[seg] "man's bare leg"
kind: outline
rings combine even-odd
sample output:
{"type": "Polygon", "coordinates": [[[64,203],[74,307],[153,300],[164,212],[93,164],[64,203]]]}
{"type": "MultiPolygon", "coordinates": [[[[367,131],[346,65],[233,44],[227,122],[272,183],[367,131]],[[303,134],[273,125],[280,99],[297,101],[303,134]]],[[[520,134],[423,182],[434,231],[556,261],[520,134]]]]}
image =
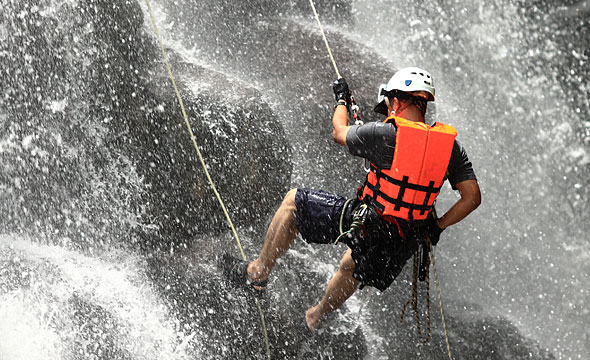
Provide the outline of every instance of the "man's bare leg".
{"type": "Polygon", "coordinates": [[[355,265],[351,255],[351,251],[349,248],[341,260],[340,266],[337,272],[330,281],[325,294],[319,304],[308,309],[306,313],[306,324],[313,333],[318,323],[324,316],[340,307],[355,291],[360,282],[352,277],[354,271],[355,265]]]}
{"type": "Polygon", "coordinates": [[[297,231],[295,215],[296,211],[295,200],[296,189],[292,189],[286,195],[281,205],[275,214],[267,231],[264,244],[260,254],[258,258],[249,264],[247,269],[250,279],[256,281],[263,281],[267,279],[277,260],[281,256],[288,250],[293,243],[298,232],[297,231]]]}

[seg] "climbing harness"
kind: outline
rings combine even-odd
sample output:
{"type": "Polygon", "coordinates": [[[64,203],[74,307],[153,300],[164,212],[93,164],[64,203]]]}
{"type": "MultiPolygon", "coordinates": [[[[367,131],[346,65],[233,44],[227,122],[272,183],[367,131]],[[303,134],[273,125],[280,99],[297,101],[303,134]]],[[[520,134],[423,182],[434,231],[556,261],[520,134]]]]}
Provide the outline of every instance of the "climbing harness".
{"type": "Polygon", "coordinates": [[[353,199],[348,199],[343,207],[340,218],[339,228],[340,234],[334,242],[333,244],[335,245],[339,243],[339,241],[345,237],[351,239],[355,237],[362,237],[363,228],[368,212],[368,204],[361,204],[357,210],[353,214],[353,220],[349,229],[344,231],[343,226],[344,215],[346,211],[352,200],[353,199]]]}
{"type": "MultiPolygon", "coordinates": [[[[228,211],[210,175],[198,145],[187,115],[182,98],[175,81],[162,40],[160,36],[149,0],[145,0],[150,17],[168,73],[171,82],[180,105],[184,121],[205,174],[214,193],[224,213],[235,238],[243,260],[246,261],[247,259],[240,241],[239,237],[231,219],[228,211]]],[[[258,298],[254,298],[258,309],[261,321],[267,354],[267,358],[271,360],[269,340],[264,316],[258,298]]]]}

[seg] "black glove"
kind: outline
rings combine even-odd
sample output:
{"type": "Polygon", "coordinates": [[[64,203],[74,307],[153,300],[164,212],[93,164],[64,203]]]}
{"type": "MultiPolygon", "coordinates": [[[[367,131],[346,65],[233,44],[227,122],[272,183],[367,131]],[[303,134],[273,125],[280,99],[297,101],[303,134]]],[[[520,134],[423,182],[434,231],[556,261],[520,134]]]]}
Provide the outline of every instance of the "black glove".
{"type": "Polygon", "coordinates": [[[425,221],[425,235],[429,237],[430,239],[430,243],[434,246],[436,246],[440,239],[440,234],[445,230],[438,226],[436,217],[432,214],[430,214],[425,221]]]}
{"type": "Polygon", "coordinates": [[[350,104],[350,100],[351,94],[347,83],[345,79],[341,78],[333,82],[332,86],[336,101],[338,102],[340,100],[345,100],[347,104],[350,104]]]}

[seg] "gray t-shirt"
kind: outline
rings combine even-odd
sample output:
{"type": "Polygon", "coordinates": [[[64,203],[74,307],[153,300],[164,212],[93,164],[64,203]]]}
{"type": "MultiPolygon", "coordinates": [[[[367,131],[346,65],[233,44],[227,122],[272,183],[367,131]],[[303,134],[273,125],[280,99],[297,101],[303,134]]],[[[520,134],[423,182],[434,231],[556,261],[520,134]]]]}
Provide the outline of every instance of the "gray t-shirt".
{"type": "MultiPolygon", "coordinates": [[[[396,140],[396,127],[393,123],[373,122],[362,125],[353,125],[349,130],[346,137],[346,142],[351,154],[357,156],[362,157],[368,160],[376,166],[382,169],[389,169],[393,161],[394,152],[396,140]]],[[[456,139],[455,141],[448,166],[447,177],[453,189],[456,189],[456,184],[467,180],[476,179],[472,165],[462,145],[456,139]]]]}

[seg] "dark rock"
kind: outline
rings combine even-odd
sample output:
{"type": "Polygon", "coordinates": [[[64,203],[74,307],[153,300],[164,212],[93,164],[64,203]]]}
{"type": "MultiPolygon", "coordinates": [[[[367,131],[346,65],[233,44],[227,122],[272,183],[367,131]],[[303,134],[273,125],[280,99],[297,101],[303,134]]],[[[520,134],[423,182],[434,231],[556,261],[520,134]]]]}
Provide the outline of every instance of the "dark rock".
{"type": "MultiPolygon", "coordinates": [[[[226,220],[204,176],[155,42],[143,29],[144,19],[139,3],[129,1],[117,3],[96,0],[59,4],[35,2],[8,4],[0,14],[10,36],[0,50],[5,67],[0,77],[5,86],[0,105],[0,125],[7,145],[3,153],[4,170],[0,175],[0,184],[4,190],[0,196],[1,226],[6,229],[75,238],[72,247],[99,248],[113,240],[119,243],[140,242],[149,248],[175,246],[188,240],[197,232],[226,229],[226,220]]],[[[201,145],[209,169],[236,224],[258,224],[280,200],[290,179],[290,150],[286,144],[281,126],[272,110],[249,85],[230,81],[219,73],[183,63],[170,51],[174,68],[197,141],[201,145]],[[210,84],[208,91],[200,91],[203,83],[210,84]]]]}
{"type": "Polygon", "coordinates": [[[267,355],[260,315],[255,301],[256,297],[264,315],[271,352],[271,359],[321,359],[327,356],[342,359],[361,359],[367,352],[364,336],[359,327],[344,317],[332,316],[315,335],[311,334],[305,323],[305,312],[310,304],[305,301],[307,297],[317,291],[306,291],[305,287],[310,287],[321,279],[308,274],[303,280],[296,272],[290,270],[281,272],[286,277],[280,278],[280,283],[290,283],[291,287],[281,288],[279,284],[269,285],[265,295],[260,298],[248,291],[234,287],[216,271],[212,272],[208,267],[195,261],[188,252],[184,255],[177,254],[172,258],[164,255],[150,259],[150,276],[163,296],[175,310],[175,315],[184,325],[188,332],[197,332],[200,343],[194,344],[205,358],[241,358],[264,359],[267,355]],[[297,288],[297,295],[292,294],[297,288]]]}

